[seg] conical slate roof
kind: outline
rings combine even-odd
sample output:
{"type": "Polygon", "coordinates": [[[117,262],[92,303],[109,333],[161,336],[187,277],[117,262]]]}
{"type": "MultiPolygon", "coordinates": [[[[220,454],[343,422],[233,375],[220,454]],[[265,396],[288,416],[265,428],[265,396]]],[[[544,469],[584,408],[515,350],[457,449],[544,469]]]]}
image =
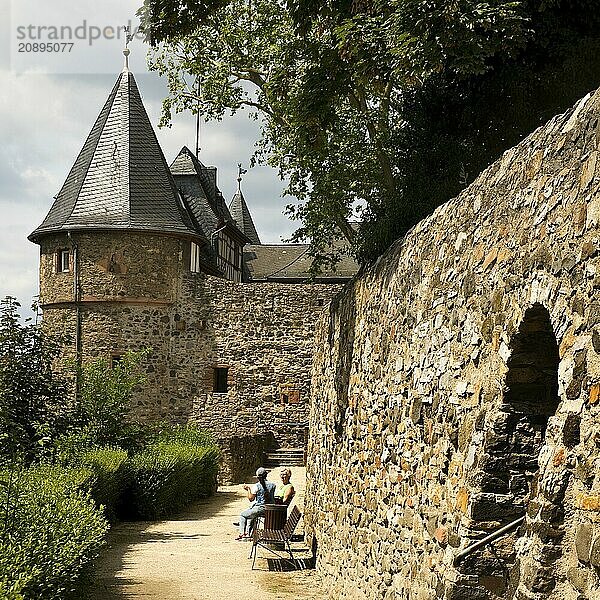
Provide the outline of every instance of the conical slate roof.
{"type": "Polygon", "coordinates": [[[53,205],[44,221],[29,237],[34,242],[47,233],[69,230],[128,230],[161,232],[195,236],[199,235],[177,189],[141,99],[133,74],[126,69],[120,75],[53,205]]]}
{"type": "Polygon", "coordinates": [[[253,244],[259,244],[261,243],[251,216],[251,215],[240,188],[233,197],[229,207],[229,210],[238,227],[251,242],[253,244]]]}

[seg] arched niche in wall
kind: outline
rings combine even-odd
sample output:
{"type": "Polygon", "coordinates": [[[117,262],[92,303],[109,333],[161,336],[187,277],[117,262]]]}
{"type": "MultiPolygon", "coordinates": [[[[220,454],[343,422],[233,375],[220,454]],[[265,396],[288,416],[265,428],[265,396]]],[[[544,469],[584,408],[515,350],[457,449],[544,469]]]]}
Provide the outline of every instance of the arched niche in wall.
{"type": "MultiPolygon", "coordinates": [[[[477,472],[472,480],[475,490],[471,498],[471,529],[474,537],[481,537],[525,515],[538,467],[538,459],[544,440],[549,418],[555,414],[559,405],[558,383],[559,350],[548,311],[542,304],[535,304],[526,311],[518,329],[510,344],[511,353],[507,363],[508,368],[501,403],[488,416],[483,453],[477,472]]],[[[519,529],[492,543],[464,559],[458,568],[461,572],[478,576],[477,586],[483,594],[482,598],[510,598],[510,573],[516,561],[515,542],[521,533],[519,529]]]]}
{"type": "Polygon", "coordinates": [[[532,480],[538,468],[538,456],[543,444],[549,418],[555,414],[559,405],[558,382],[559,350],[547,309],[540,304],[536,304],[527,310],[518,330],[512,341],[503,401],[499,411],[506,414],[500,419],[505,422],[504,435],[497,439],[496,454],[505,454],[507,459],[501,471],[503,479],[508,485],[508,490],[514,498],[520,514],[524,514],[529,497],[532,480]]]}

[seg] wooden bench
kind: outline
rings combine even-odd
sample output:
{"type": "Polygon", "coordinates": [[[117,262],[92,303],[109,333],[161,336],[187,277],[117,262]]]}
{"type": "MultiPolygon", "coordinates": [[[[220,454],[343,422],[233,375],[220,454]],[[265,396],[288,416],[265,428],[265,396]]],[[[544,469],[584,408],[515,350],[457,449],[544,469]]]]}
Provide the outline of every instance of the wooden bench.
{"type": "Polygon", "coordinates": [[[253,558],[252,567],[253,570],[257,554],[257,550],[259,546],[270,552],[279,558],[288,562],[296,567],[290,544],[291,539],[295,529],[298,524],[301,517],[301,513],[298,508],[294,506],[284,525],[283,529],[255,529],[252,538],[252,546],[249,557],[253,558]],[[269,547],[268,544],[274,544],[277,543],[283,544],[285,550],[289,553],[290,559],[288,559],[269,547]]]}
{"type": "Polygon", "coordinates": [[[263,517],[263,529],[268,529],[273,530],[278,529],[282,529],[285,525],[287,518],[287,506],[283,504],[264,504],[265,511],[263,517]]]}

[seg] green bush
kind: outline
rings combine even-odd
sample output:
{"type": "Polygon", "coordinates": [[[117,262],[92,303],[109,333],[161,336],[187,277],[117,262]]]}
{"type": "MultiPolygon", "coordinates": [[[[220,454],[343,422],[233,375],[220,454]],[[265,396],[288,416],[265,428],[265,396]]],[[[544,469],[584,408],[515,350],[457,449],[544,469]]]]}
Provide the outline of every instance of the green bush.
{"type": "Polygon", "coordinates": [[[63,600],[77,593],[82,576],[99,553],[108,527],[105,519],[92,500],[81,488],[91,476],[91,471],[84,469],[68,469],[44,466],[12,473],[4,472],[0,475],[0,598],[15,600],[63,600]]]}
{"type": "Polygon", "coordinates": [[[87,440],[88,447],[109,445],[123,447],[129,443],[139,426],[128,422],[131,398],[135,388],[145,381],[145,376],[142,371],[142,364],[150,352],[150,348],[136,352],[130,351],[121,356],[119,361],[113,364],[102,358],[83,364],[76,368],[79,385],[79,392],[72,422],[72,429],[79,433],[80,440],[87,440]]]}
{"type": "Polygon", "coordinates": [[[150,520],[160,518],[179,510],[189,503],[199,498],[211,495],[215,491],[219,457],[219,450],[214,446],[203,447],[190,444],[157,442],[128,461],[130,485],[127,501],[127,509],[129,516],[150,520]]]}
{"type": "Polygon", "coordinates": [[[192,423],[182,425],[163,425],[156,431],[152,437],[153,443],[173,443],[189,445],[201,447],[217,447],[211,434],[192,423]]]}
{"type": "Polygon", "coordinates": [[[90,475],[86,483],[89,487],[89,492],[99,507],[103,507],[105,516],[113,523],[117,518],[128,479],[127,474],[127,453],[122,449],[106,447],[87,450],[81,453],[76,459],[74,464],[89,471],[90,475]]]}
{"type": "Polygon", "coordinates": [[[70,385],[69,378],[57,368],[57,360],[67,338],[48,333],[37,323],[31,323],[27,318],[25,325],[21,323],[18,311],[20,304],[11,296],[0,301],[0,465],[6,465],[16,461],[30,463],[37,459],[46,444],[66,431],[68,420],[68,400],[70,385]]]}

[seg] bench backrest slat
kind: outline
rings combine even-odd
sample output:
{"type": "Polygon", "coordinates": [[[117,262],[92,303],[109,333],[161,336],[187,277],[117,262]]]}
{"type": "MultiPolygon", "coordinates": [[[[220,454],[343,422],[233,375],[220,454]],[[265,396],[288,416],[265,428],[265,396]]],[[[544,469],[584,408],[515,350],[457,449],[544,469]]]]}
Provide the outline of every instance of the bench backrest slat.
{"type": "Polygon", "coordinates": [[[290,537],[298,524],[301,517],[301,514],[297,506],[294,506],[283,528],[283,532],[287,539],[290,537]]]}

